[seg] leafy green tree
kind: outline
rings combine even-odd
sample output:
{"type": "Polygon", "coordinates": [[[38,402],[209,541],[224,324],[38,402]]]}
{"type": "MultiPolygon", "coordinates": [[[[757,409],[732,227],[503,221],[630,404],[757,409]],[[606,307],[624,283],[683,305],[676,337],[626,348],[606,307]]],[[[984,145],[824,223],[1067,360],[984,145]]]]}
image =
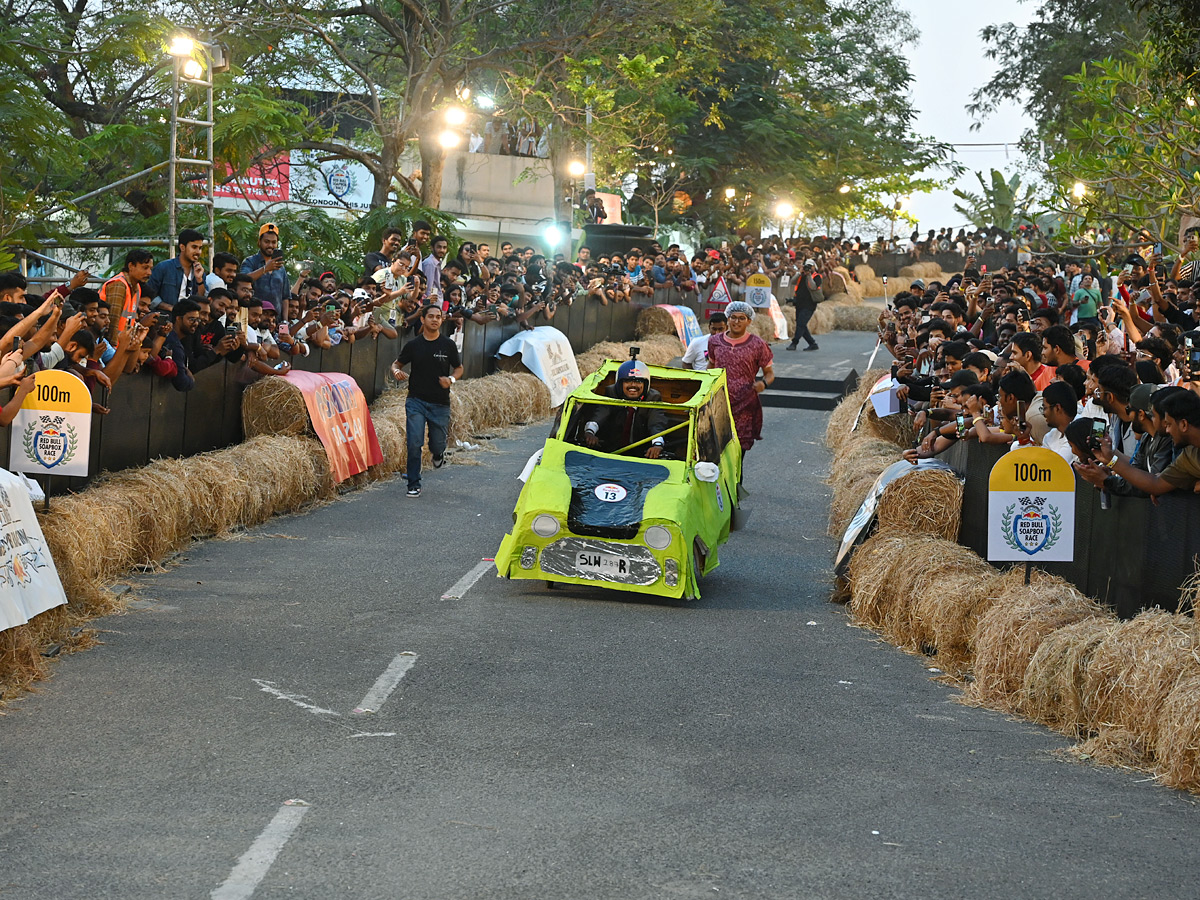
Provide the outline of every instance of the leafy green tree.
{"type": "Polygon", "coordinates": [[[1015,174],[1007,179],[1000,170],[992,169],[986,180],[982,172],[975,173],[981,189],[979,194],[959,189],[952,191],[964,204],[955,204],[954,209],[965,217],[977,228],[997,227],[1006,232],[1014,231],[1019,225],[1035,222],[1037,215],[1033,208],[1039,204],[1035,186],[1021,183],[1020,174],[1015,174]]]}
{"type": "Polygon", "coordinates": [[[1130,12],[1129,0],[1043,0],[1029,25],[1020,27],[1010,22],[989,25],[981,31],[985,58],[998,62],[994,75],[973,93],[967,111],[975,120],[974,129],[1004,102],[1018,102],[1037,125],[1021,137],[1028,153],[1037,158],[1042,140],[1053,149],[1062,145],[1073,103],[1078,102],[1066,77],[1078,72],[1081,66],[1094,60],[1103,59],[1137,43],[1145,31],[1130,12]]]}
{"type": "Polygon", "coordinates": [[[1182,78],[1167,83],[1156,75],[1161,72],[1161,55],[1154,43],[1146,42],[1134,51],[1087,66],[1068,78],[1081,111],[1068,125],[1066,145],[1049,160],[1049,169],[1056,191],[1054,206],[1064,218],[1068,233],[1077,233],[1090,224],[1114,224],[1131,232],[1150,231],[1154,239],[1173,247],[1180,216],[1200,216],[1200,110],[1182,78]]]}

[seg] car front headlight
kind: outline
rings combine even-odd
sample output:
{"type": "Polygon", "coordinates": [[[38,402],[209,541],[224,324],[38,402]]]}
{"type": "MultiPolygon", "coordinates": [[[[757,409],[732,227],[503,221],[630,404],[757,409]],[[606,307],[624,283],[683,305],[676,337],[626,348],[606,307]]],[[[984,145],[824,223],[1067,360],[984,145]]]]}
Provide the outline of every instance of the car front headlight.
{"type": "Polygon", "coordinates": [[[653,549],[658,550],[664,550],[668,548],[672,541],[672,534],[667,528],[658,525],[654,525],[647,528],[643,537],[646,544],[653,549]]]}
{"type": "Polygon", "coordinates": [[[547,514],[539,514],[533,520],[530,527],[533,532],[540,537],[544,538],[548,538],[552,537],[558,533],[561,527],[559,522],[554,516],[547,514]]]}

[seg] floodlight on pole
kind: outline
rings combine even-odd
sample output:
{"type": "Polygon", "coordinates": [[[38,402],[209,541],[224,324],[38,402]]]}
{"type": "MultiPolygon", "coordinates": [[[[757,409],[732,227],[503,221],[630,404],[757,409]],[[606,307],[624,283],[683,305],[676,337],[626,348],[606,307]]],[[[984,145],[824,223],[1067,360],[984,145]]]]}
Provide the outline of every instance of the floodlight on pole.
{"type": "Polygon", "coordinates": [[[731,200],[735,198],[736,194],[736,189],[732,187],[725,188],[725,196],[727,200],[731,200]]]}
{"type": "Polygon", "coordinates": [[[549,225],[542,234],[544,238],[551,249],[558,246],[563,241],[563,231],[556,225],[549,225]]]}
{"type": "Polygon", "coordinates": [[[461,137],[457,132],[447,129],[440,133],[438,140],[441,147],[448,150],[453,149],[459,146],[461,142],[461,137]]]}
{"type": "Polygon", "coordinates": [[[582,177],[586,171],[586,165],[581,161],[577,160],[573,160],[568,163],[567,170],[568,173],[571,177],[576,179],[582,177]]]}
{"type": "Polygon", "coordinates": [[[189,36],[185,35],[176,35],[172,40],[168,50],[170,55],[178,57],[190,57],[194,51],[195,44],[193,39],[189,36]]]}
{"type": "Polygon", "coordinates": [[[1083,199],[1087,191],[1086,185],[1081,181],[1076,181],[1072,189],[1072,195],[1077,201],[1083,199]]]}
{"type": "Polygon", "coordinates": [[[789,201],[780,201],[776,207],[776,214],[778,219],[785,220],[791,219],[795,213],[795,208],[789,201]]]}
{"type": "Polygon", "coordinates": [[[850,193],[852,189],[849,184],[843,184],[838,188],[838,192],[844,195],[850,193]]]}
{"type": "Polygon", "coordinates": [[[452,126],[457,126],[461,125],[466,121],[467,115],[465,110],[458,106],[450,106],[445,110],[444,117],[446,124],[452,126]]]}
{"type": "Polygon", "coordinates": [[[184,77],[193,80],[199,80],[203,77],[204,71],[203,65],[197,59],[189,59],[183,64],[182,73],[184,77]]]}
{"type": "Polygon", "coordinates": [[[495,103],[494,99],[486,95],[479,95],[476,99],[476,105],[481,109],[489,110],[495,108],[495,103]]]}

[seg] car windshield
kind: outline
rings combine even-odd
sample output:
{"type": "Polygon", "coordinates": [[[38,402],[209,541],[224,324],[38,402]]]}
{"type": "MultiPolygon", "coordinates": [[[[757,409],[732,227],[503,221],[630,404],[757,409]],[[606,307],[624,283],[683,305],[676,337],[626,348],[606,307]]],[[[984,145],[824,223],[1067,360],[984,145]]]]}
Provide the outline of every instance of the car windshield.
{"type": "Polygon", "coordinates": [[[565,441],[580,446],[630,457],[645,457],[650,454],[652,447],[659,446],[659,459],[687,459],[689,431],[689,409],[670,409],[634,403],[588,403],[575,400],[563,437],[565,441]]]}

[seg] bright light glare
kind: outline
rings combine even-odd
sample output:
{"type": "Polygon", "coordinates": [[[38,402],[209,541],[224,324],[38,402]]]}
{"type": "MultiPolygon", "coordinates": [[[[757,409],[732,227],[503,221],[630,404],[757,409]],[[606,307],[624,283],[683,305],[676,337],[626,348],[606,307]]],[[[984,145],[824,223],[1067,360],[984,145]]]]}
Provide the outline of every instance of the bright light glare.
{"type": "Polygon", "coordinates": [[[563,232],[555,225],[551,225],[545,229],[543,235],[548,245],[553,248],[559,245],[563,239],[563,232]]]}
{"type": "Polygon", "coordinates": [[[569,175],[573,178],[578,178],[583,176],[586,171],[586,167],[584,163],[578,160],[573,160],[568,164],[567,169],[569,175]]]}
{"type": "Polygon", "coordinates": [[[439,144],[445,149],[452,149],[458,147],[461,142],[461,137],[458,133],[451,130],[445,130],[438,136],[439,144]]]}
{"type": "Polygon", "coordinates": [[[191,56],[194,50],[194,42],[191,37],[184,35],[178,35],[173,38],[169,48],[169,53],[174,56],[183,57],[191,56]]]}
{"type": "Polygon", "coordinates": [[[1192,96],[1188,96],[1184,99],[1188,107],[1195,107],[1197,103],[1196,98],[1192,96]]]}
{"type": "Polygon", "coordinates": [[[460,89],[459,95],[460,99],[465,102],[469,100],[471,96],[471,89],[465,86],[460,89]]]}
{"type": "Polygon", "coordinates": [[[1087,191],[1086,185],[1083,182],[1079,181],[1074,184],[1072,191],[1073,196],[1078,200],[1083,198],[1087,191]]]}
{"type": "Polygon", "coordinates": [[[482,109],[491,109],[495,107],[495,102],[493,98],[485,95],[479,95],[476,100],[476,105],[482,109]]]}
{"type": "Polygon", "coordinates": [[[732,200],[736,195],[736,191],[734,187],[729,187],[725,189],[725,198],[732,200]]]}
{"type": "Polygon", "coordinates": [[[838,189],[839,193],[844,194],[848,194],[852,189],[849,184],[842,184],[838,189]]]}
{"type": "Polygon", "coordinates": [[[795,212],[795,208],[790,202],[784,201],[780,201],[776,207],[776,212],[779,219],[788,219],[792,218],[795,212]]]}
{"type": "Polygon", "coordinates": [[[188,79],[197,80],[201,79],[204,73],[202,64],[194,59],[189,59],[184,65],[182,71],[183,75],[188,79]]]}
{"type": "Polygon", "coordinates": [[[451,126],[456,126],[461,125],[466,121],[467,115],[465,110],[457,106],[451,106],[446,109],[444,117],[447,124],[451,126]]]}

